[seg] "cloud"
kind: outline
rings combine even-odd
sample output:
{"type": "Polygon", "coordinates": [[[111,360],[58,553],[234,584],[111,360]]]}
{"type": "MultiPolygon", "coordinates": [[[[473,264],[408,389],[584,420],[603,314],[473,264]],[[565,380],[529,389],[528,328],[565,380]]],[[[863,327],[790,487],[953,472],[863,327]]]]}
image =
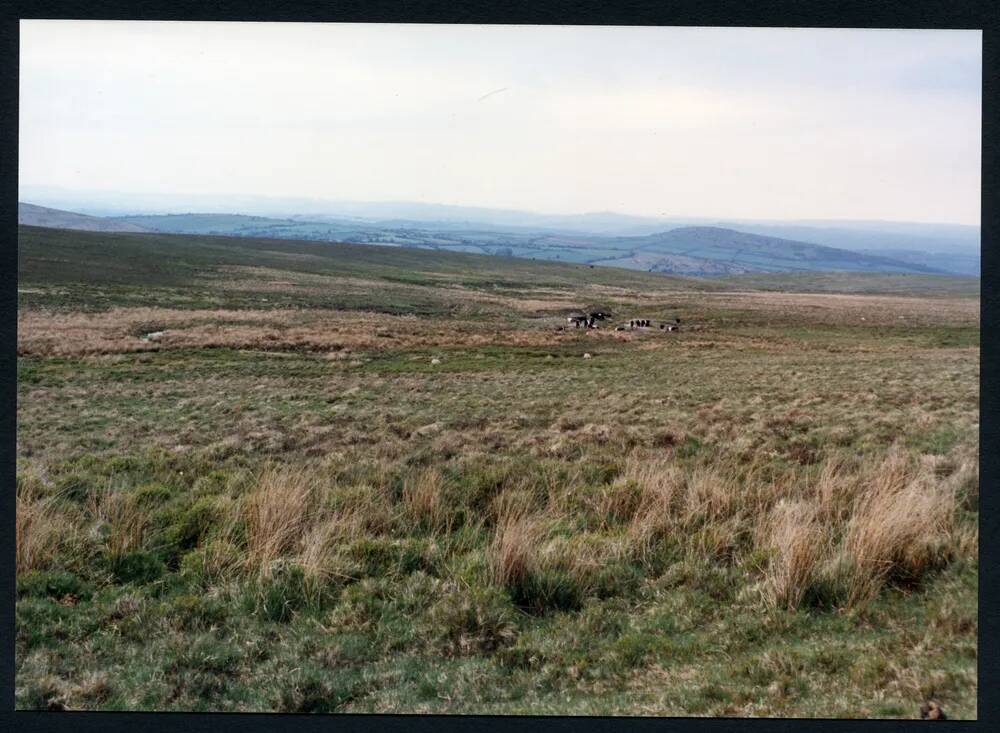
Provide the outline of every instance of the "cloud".
{"type": "Polygon", "coordinates": [[[312,196],[359,200],[418,200],[567,212],[610,209],[633,213],[773,218],[887,218],[979,222],[981,33],[968,31],[865,31],[785,29],[453,26],[65,21],[22,21],[20,178],[23,183],[87,189],[312,196]]]}

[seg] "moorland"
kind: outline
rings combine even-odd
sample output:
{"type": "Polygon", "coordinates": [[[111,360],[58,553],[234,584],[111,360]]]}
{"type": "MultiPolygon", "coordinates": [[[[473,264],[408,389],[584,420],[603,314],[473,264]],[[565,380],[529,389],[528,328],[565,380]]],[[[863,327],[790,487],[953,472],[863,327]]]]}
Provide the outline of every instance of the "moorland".
{"type": "Polygon", "coordinates": [[[397,247],[176,234],[67,231],[24,226],[18,238],[16,706],[49,709],[876,717],[917,717],[921,704],[935,700],[951,719],[976,717],[978,557],[979,280],[926,274],[762,274],[702,279],[625,269],[397,247]],[[567,328],[566,315],[590,307],[613,313],[598,329],[567,328]],[[652,320],[650,329],[613,330],[634,317],[652,320]]]}

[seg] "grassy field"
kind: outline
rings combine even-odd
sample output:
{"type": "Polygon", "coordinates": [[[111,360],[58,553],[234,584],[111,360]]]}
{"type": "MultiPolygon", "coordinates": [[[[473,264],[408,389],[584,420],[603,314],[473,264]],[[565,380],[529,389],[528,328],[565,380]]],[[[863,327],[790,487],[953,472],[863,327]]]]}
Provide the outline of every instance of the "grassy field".
{"type": "Polygon", "coordinates": [[[932,699],[952,718],[976,717],[979,299],[947,278],[865,283],[807,275],[787,276],[782,292],[755,291],[753,283],[703,281],[616,269],[390,248],[269,240],[67,232],[24,227],[19,236],[16,706],[20,708],[259,711],[913,717],[932,699]],[[590,305],[611,309],[618,318],[682,319],[681,331],[558,330],[569,310],[590,305]]]}

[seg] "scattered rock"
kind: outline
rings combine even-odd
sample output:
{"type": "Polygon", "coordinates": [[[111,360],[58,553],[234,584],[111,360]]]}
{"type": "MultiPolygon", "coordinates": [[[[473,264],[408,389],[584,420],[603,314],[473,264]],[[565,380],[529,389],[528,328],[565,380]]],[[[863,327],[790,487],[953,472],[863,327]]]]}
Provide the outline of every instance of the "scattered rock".
{"type": "Polygon", "coordinates": [[[938,703],[934,701],[928,701],[920,706],[920,718],[927,720],[946,720],[945,713],[938,703]]]}
{"type": "Polygon", "coordinates": [[[167,331],[155,331],[142,335],[144,336],[140,336],[140,341],[145,343],[148,342],[158,342],[162,339],[166,332],[167,331]]]}
{"type": "Polygon", "coordinates": [[[592,358],[590,353],[584,353],[583,357],[584,359],[588,359],[592,358]]]}
{"type": "Polygon", "coordinates": [[[437,365],[441,364],[441,360],[440,359],[435,357],[436,358],[432,358],[430,363],[433,365],[437,365]]]}

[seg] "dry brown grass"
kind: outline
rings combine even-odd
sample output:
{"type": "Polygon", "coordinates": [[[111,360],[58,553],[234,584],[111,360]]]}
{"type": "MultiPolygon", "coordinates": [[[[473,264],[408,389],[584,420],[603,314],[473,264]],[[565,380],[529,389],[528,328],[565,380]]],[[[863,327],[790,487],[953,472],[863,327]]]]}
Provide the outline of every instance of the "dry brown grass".
{"type": "Polygon", "coordinates": [[[110,486],[105,487],[91,494],[88,500],[90,514],[100,523],[106,526],[108,530],[106,542],[108,553],[112,558],[120,558],[141,546],[143,537],[149,522],[149,516],[133,496],[110,486]]]}
{"type": "Polygon", "coordinates": [[[792,610],[798,607],[810,585],[815,581],[821,560],[827,551],[824,529],[818,519],[815,505],[804,501],[780,502],[773,512],[767,524],[765,541],[773,554],[763,585],[763,597],[768,604],[774,607],[785,607],[792,610]]]}
{"type": "Polygon", "coordinates": [[[492,580],[501,585],[515,585],[523,582],[536,566],[539,561],[546,533],[545,522],[541,517],[514,510],[500,518],[495,529],[493,540],[487,551],[487,563],[492,580]]]}
{"type": "Polygon", "coordinates": [[[899,325],[902,319],[912,325],[956,324],[979,324],[980,304],[978,298],[928,298],[884,295],[791,293],[769,292],[727,292],[719,293],[678,294],[677,300],[708,303],[715,307],[736,309],[804,318],[813,323],[840,325],[857,322],[864,318],[867,325],[899,325]]]}
{"type": "Polygon", "coordinates": [[[640,493],[639,503],[628,527],[627,534],[641,557],[649,554],[655,541],[673,528],[678,508],[677,504],[685,488],[683,473],[666,458],[646,460],[634,455],[627,460],[620,481],[630,482],[639,487],[640,493]]]}
{"type": "Polygon", "coordinates": [[[429,530],[450,532],[453,514],[447,504],[445,478],[437,468],[426,468],[406,477],[403,487],[402,500],[406,515],[429,530]]]}
{"type": "Polygon", "coordinates": [[[302,540],[310,521],[310,514],[314,510],[316,477],[310,470],[270,467],[263,470],[258,480],[256,489],[246,496],[243,506],[243,516],[246,523],[246,566],[250,569],[257,569],[262,576],[269,577],[272,562],[292,553],[302,540]]]}
{"type": "Polygon", "coordinates": [[[52,498],[23,497],[17,495],[16,502],[15,566],[17,574],[45,568],[67,525],[56,510],[52,498]]]}
{"type": "Polygon", "coordinates": [[[340,570],[334,562],[338,545],[364,535],[364,523],[357,510],[352,512],[334,513],[310,528],[303,537],[301,543],[301,552],[296,562],[303,570],[307,592],[315,594],[328,581],[338,578],[344,579],[351,577],[340,570]]]}
{"type": "Polygon", "coordinates": [[[21,311],[18,316],[18,354],[39,356],[111,354],[182,348],[227,348],[277,351],[298,348],[321,352],[455,345],[471,346],[499,344],[537,346],[551,343],[552,335],[548,330],[487,326],[478,321],[449,320],[445,321],[367,312],[311,309],[238,310],[182,310],[162,308],[117,308],[101,313],[57,313],[33,310],[21,311]],[[144,342],[139,337],[144,329],[166,331],[158,342],[144,342]]]}
{"type": "Polygon", "coordinates": [[[954,491],[946,483],[937,481],[925,472],[916,470],[901,450],[892,451],[870,477],[865,491],[858,497],[853,515],[847,526],[843,546],[850,563],[850,604],[865,602],[875,596],[890,577],[916,579],[927,569],[937,566],[948,553],[956,506],[954,491]]]}
{"type": "Polygon", "coordinates": [[[758,532],[758,546],[770,553],[770,560],[762,590],[765,600],[772,606],[798,607],[811,585],[823,582],[837,594],[842,604],[855,607],[874,598],[888,582],[914,583],[956,553],[968,553],[978,546],[975,528],[956,529],[955,481],[938,480],[925,464],[916,463],[900,447],[893,447],[882,460],[851,470],[835,457],[822,466],[819,476],[806,495],[792,501],[781,501],[773,508],[763,531],[758,532]]]}

